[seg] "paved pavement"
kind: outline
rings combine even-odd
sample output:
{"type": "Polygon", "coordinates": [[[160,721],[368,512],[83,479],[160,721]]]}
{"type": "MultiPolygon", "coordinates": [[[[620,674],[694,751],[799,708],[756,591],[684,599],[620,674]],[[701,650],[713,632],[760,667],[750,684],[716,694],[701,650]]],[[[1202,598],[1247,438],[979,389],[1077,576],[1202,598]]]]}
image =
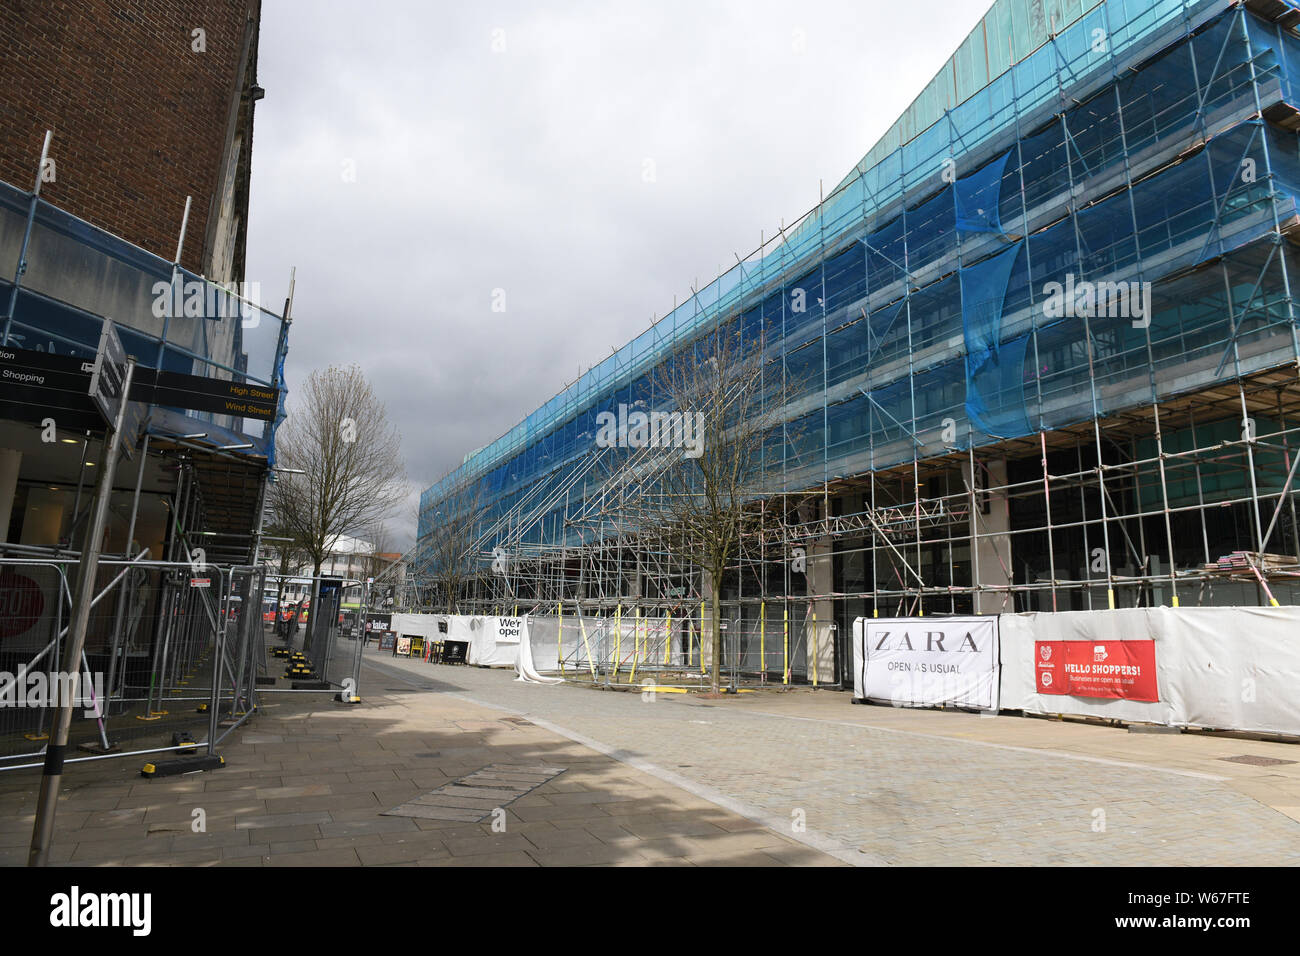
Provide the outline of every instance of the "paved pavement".
{"type": "MultiPolygon", "coordinates": [[[[539,726],[451,696],[407,690],[384,691],[372,680],[363,705],[334,704],[326,695],[266,695],[261,713],[220,749],[228,764],[223,769],[180,777],[142,779],[140,769],[147,758],[130,757],[66,767],[50,862],[76,866],[159,865],[279,866],[419,865],[424,866],[688,865],[842,865],[839,861],[700,797],[539,726]],[[474,798],[533,776],[550,778],[504,805],[481,822],[385,815],[385,811],[426,801],[487,809],[490,802],[474,798]],[[446,798],[447,785],[468,776],[481,781],[486,767],[495,789],[446,798]],[[542,766],[563,772],[532,773],[542,766]]],[[[32,830],[39,771],[0,773],[0,865],[24,865],[32,830]]]]}
{"type": "Polygon", "coordinates": [[[568,685],[528,685],[513,681],[513,672],[430,665],[367,654],[367,663],[396,678],[514,713],[594,747],[849,861],[912,864],[1300,865],[1300,746],[1202,735],[1134,734],[1120,728],[1018,717],[851,706],[847,694],[823,691],[767,692],[714,702],[683,695],[606,692],[568,685]],[[1242,757],[1289,762],[1256,766],[1223,758],[1242,757]]]}
{"type": "MultiPolygon", "coordinates": [[[[1223,864],[1300,864],[1300,746],[1200,735],[1149,735],[1069,722],[850,705],[847,694],[823,691],[775,691],[718,700],[517,683],[512,672],[401,661],[370,648],[362,677],[363,704],[349,707],[319,695],[268,695],[262,712],[222,749],[228,767],[209,773],[144,781],[138,757],[68,767],[52,860],[72,865],[466,865],[1223,864]],[[424,818],[423,806],[487,810],[511,781],[527,783],[483,821],[424,818]],[[500,784],[473,794],[450,784],[470,775],[500,784]],[[414,816],[383,815],[401,805],[414,816]]],[[[39,775],[28,771],[0,774],[0,864],[25,863],[39,775]]]]}

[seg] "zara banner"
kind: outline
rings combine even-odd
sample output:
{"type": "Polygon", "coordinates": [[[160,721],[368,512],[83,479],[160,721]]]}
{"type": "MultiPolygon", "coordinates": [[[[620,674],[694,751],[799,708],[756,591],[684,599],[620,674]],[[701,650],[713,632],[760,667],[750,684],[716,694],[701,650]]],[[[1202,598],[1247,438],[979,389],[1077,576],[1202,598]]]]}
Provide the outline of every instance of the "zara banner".
{"type": "Polygon", "coordinates": [[[998,618],[993,616],[935,618],[857,618],[853,628],[855,697],[891,703],[897,706],[931,706],[943,704],[992,710],[997,708],[999,671],[998,618]]]}

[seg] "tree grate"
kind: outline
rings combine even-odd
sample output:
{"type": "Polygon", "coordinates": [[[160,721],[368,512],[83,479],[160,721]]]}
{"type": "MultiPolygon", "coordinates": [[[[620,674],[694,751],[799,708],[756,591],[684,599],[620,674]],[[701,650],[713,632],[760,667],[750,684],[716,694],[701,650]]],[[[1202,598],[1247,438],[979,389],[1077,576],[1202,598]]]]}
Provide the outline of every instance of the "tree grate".
{"type": "Polygon", "coordinates": [[[487,766],[380,814],[385,815],[465,822],[479,822],[562,773],[567,769],[540,765],[495,764],[487,766]]]}

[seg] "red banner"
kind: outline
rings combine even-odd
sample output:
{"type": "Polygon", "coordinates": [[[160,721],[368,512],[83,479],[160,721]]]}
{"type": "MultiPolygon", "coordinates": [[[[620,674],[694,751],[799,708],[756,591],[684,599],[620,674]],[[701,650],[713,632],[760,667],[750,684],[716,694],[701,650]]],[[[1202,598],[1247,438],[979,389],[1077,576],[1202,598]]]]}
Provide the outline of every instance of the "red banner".
{"type": "Polygon", "coordinates": [[[1080,640],[1076,641],[1035,641],[1035,682],[1038,693],[1100,698],[1117,698],[1152,702],[1159,701],[1155,657],[1155,642],[1151,640],[1101,641],[1080,640]]]}

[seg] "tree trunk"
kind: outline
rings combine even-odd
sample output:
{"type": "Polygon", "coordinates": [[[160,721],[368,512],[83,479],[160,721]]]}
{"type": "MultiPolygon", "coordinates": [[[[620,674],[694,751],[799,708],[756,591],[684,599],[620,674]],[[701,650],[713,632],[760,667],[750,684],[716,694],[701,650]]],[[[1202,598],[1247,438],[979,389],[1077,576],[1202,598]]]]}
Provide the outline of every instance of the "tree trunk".
{"type": "Polygon", "coordinates": [[[289,567],[289,556],[287,551],[282,551],[280,558],[280,574],[277,584],[277,591],[274,616],[273,632],[276,637],[288,638],[288,626],[283,621],[283,601],[289,567]]]}
{"type": "Polygon", "coordinates": [[[307,653],[311,647],[313,631],[319,615],[320,581],[321,560],[314,560],[311,590],[311,597],[307,625],[304,635],[303,653],[307,653]]]}

